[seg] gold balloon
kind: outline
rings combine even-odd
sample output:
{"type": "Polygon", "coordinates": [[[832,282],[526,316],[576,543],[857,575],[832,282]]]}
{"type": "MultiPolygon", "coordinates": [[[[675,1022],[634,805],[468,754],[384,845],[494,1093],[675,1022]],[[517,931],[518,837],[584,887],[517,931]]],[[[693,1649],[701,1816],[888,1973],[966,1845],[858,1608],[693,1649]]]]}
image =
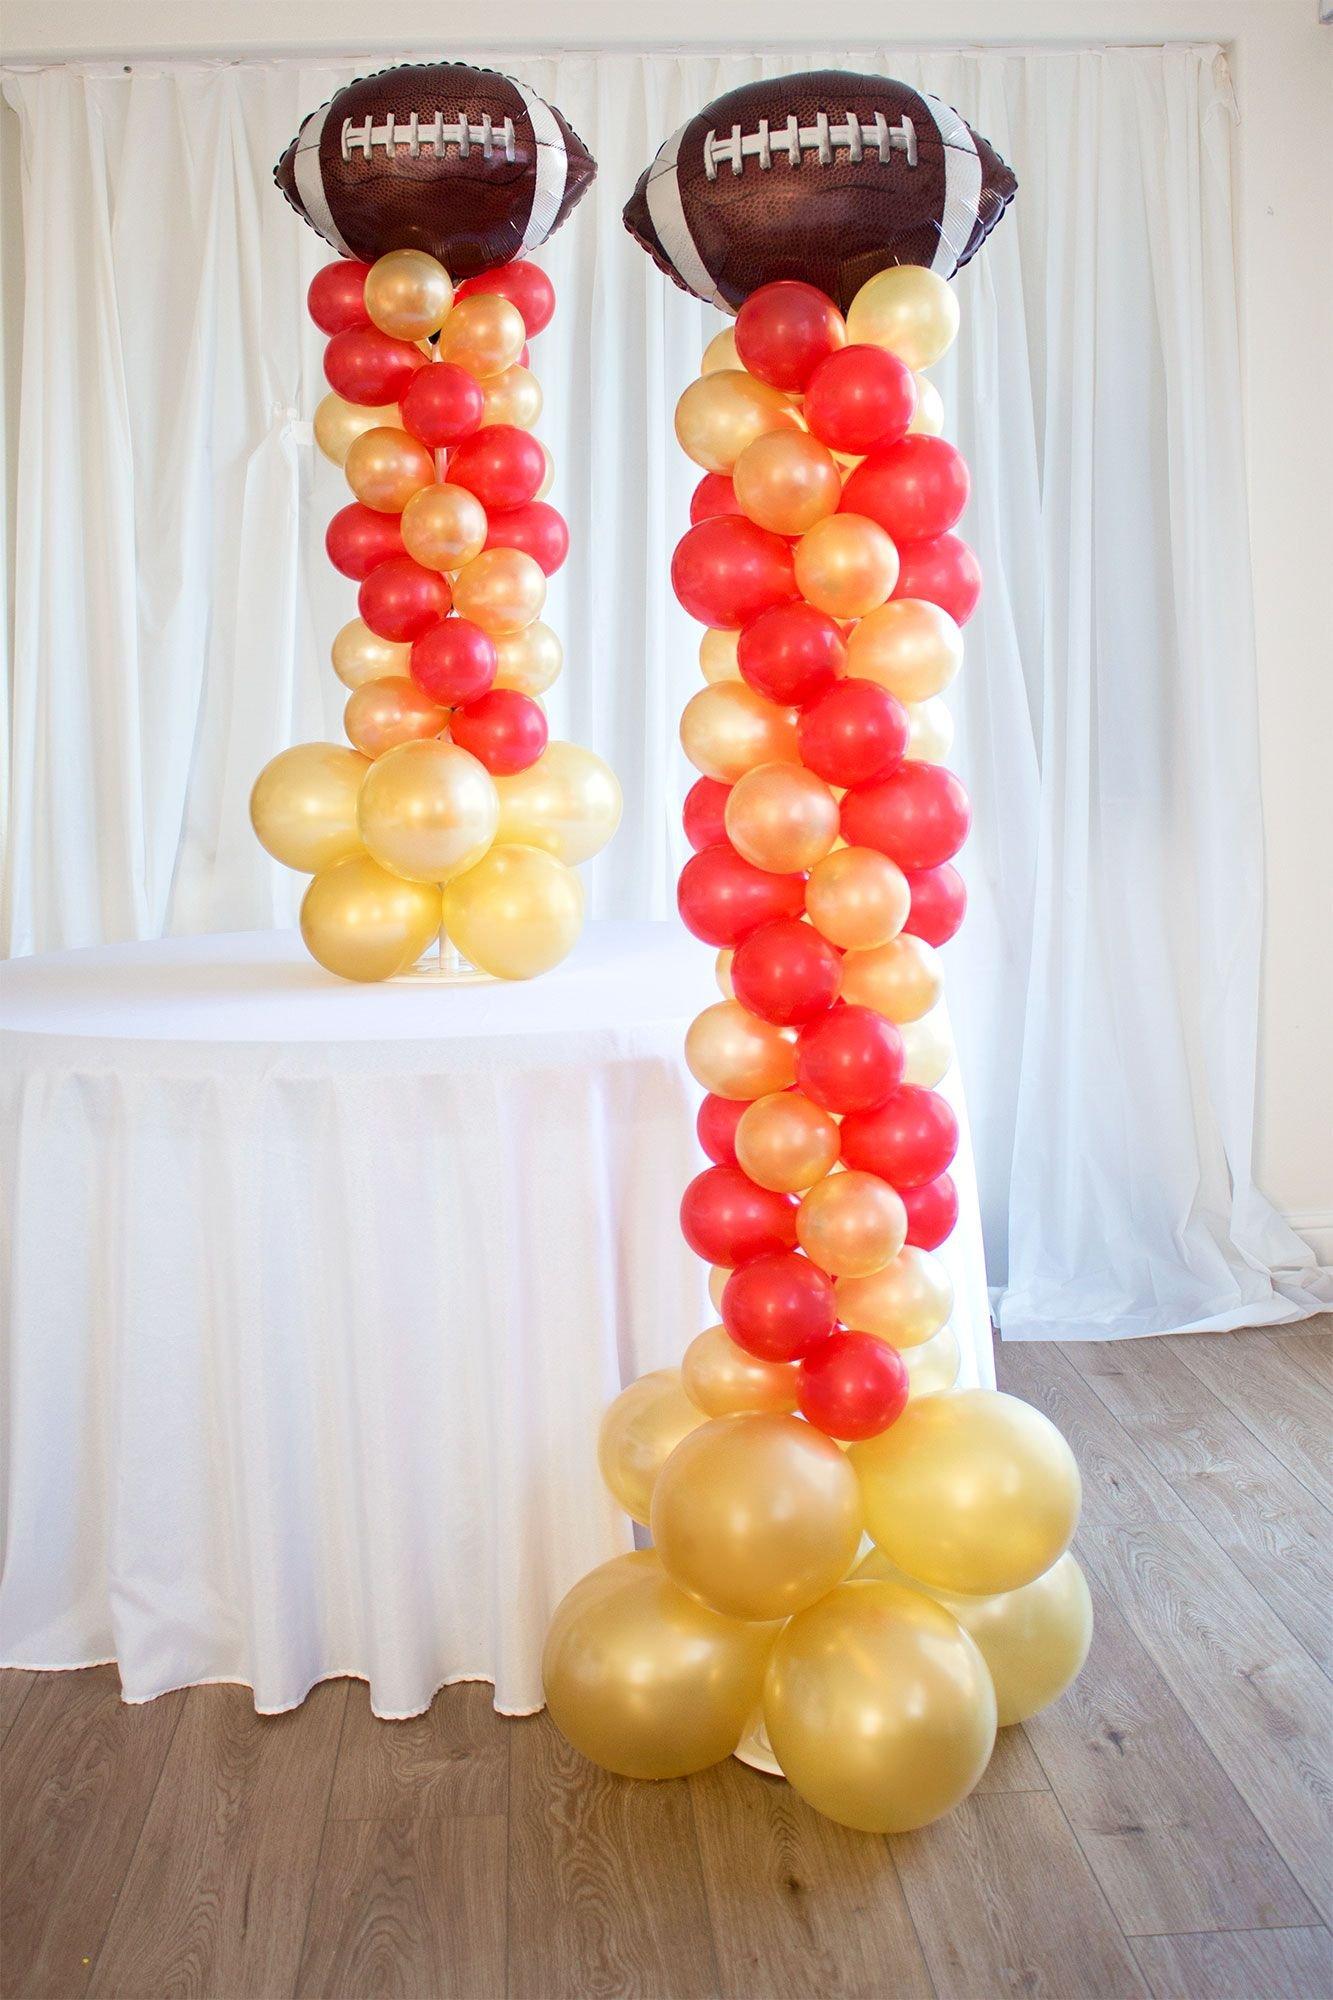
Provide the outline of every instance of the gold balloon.
{"type": "Polygon", "coordinates": [[[520,364],[515,364],[485,382],[483,390],[484,411],[481,425],[504,424],[527,430],[533,428],[541,416],[543,405],[543,395],[539,381],[531,371],[520,364]]]}
{"type": "Polygon", "coordinates": [[[613,836],[621,818],[622,798],[619,782],[607,764],[592,751],[563,741],[550,741],[536,761],[524,770],[495,778],[501,808],[496,840],[541,848],[568,865],[578,865],[601,851],[613,836]]]}
{"type": "Polygon", "coordinates": [[[720,1001],[704,1009],[688,1027],[685,1045],[686,1062],[694,1078],[708,1091],[730,1100],[750,1100],[784,1089],[795,1080],[794,1047],[778,1027],[749,1013],[740,1003],[733,999],[720,1001]]]}
{"type": "Polygon", "coordinates": [[[453,585],[454,608],[494,637],[505,636],[519,632],[540,616],[546,597],[546,576],[535,559],[524,551],[506,548],[496,548],[480,553],[459,570],[453,585]]]}
{"type": "Polygon", "coordinates": [[[709,1273],[708,1284],[709,1296],[715,1310],[720,1314],[722,1309],[722,1295],[727,1281],[731,1275],[730,1267],[712,1266],[709,1273]]]}
{"type": "Polygon", "coordinates": [[[881,1269],[899,1254],[906,1240],[907,1216],[901,1198],[889,1184],[875,1175],[855,1169],[833,1173],[810,1189],[798,1207],[795,1226],[799,1244],[811,1261],[836,1278],[865,1276],[881,1269]]]}
{"type": "Polygon", "coordinates": [[[788,1616],[824,1595],[849,1572],[861,1537],[861,1515],[854,1474],[846,1457],[825,1434],[794,1416],[778,1413],[736,1416],[710,1421],[684,1439],[663,1467],[653,1492],[651,1534],[668,1576],[713,1609],[733,1618],[765,1620],[788,1616]]]}
{"type": "Polygon", "coordinates": [[[993,1750],[997,1719],[995,1693],[981,1652],[955,1619],[927,1594],[898,1583],[860,1578],[843,1584],[785,1626],[773,1650],[765,1683],[764,1720],[771,1746],[789,1783],[810,1805],[836,1822],[865,1832],[902,1833],[927,1825],[959,1803],[981,1778],[993,1750]]]}
{"type": "Polygon", "coordinates": [[[902,598],[878,605],[847,636],[847,671],[851,675],[876,682],[905,703],[922,702],[939,693],[955,678],[964,657],[961,629],[945,610],[922,599],[902,598]]]}
{"type": "Polygon", "coordinates": [[[812,867],[806,889],[806,910],[816,930],[830,942],[843,950],[872,950],[889,942],[901,931],[910,911],[910,889],[904,874],[892,860],[873,848],[846,846],[829,853],[812,867]]]}
{"type": "Polygon", "coordinates": [[[736,497],[745,515],[763,528],[788,536],[805,534],[816,522],[836,512],[841,498],[842,482],[839,470],[829,450],[806,431],[787,429],[769,432],[754,439],[737,458],[732,475],[736,497]]]}
{"type": "Polygon", "coordinates": [[[943,401],[937,386],[919,372],[916,376],[917,400],[916,409],[908,428],[910,432],[935,436],[941,435],[944,429],[945,415],[943,401]]]}
{"type": "Polygon", "coordinates": [[[320,871],[311,882],[301,904],[300,927],[308,951],[323,967],[344,978],[360,981],[380,981],[412,966],[437,936],[441,924],[439,887],[407,881],[385,869],[367,854],[356,854],[320,871]]]}
{"type": "Polygon", "coordinates": [[[495,845],[475,868],[445,885],[443,912],[445,934],[473,965],[499,979],[527,979],[549,970],[566,957],[578,938],[583,919],[584,893],[579,878],[552,855],[529,845],[495,845]]]}
{"type": "Polygon", "coordinates": [[[385,426],[367,430],[351,442],[343,466],[349,485],[357,499],[372,510],[392,514],[401,513],[409,500],[435,480],[434,463],[431,453],[405,430],[385,426]]]}
{"type": "Polygon", "coordinates": [[[715,963],[715,976],[717,985],[725,998],[734,999],[734,987],[731,975],[731,968],[735,950],[723,948],[718,951],[715,963]]]}
{"type": "Polygon", "coordinates": [[[558,678],[563,662],[563,651],[560,639],[552,628],[538,618],[516,632],[493,635],[497,656],[495,687],[512,689],[534,696],[544,694],[558,678]]]}
{"type": "Polygon", "coordinates": [[[681,1366],[681,1382],[692,1403],[708,1417],[717,1418],[738,1414],[795,1411],[800,1377],[796,1364],[765,1361],[738,1347],[719,1323],[702,1332],[688,1345],[681,1366]]]}
{"type": "Polygon", "coordinates": [[[946,1324],[931,1339],[920,1345],[901,1350],[908,1377],[909,1396],[916,1398],[935,1394],[955,1388],[961,1368],[961,1353],[957,1336],[951,1325],[946,1324]]]}
{"type": "Polygon", "coordinates": [[[654,1550],[643,1550],[612,1560],[581,1579],[557,1607],[546,1637],[542,1665],[545,1699],[553,1721],[574,1748],[597,1764],[626,1778],[677,1779],[716,1763],[734,1752],[759,1690],[777,1627],[737,1622],[709,1610],[669,1581],[654,1550]]]}
{"type": "Polygon", "coordinates": [[[923,940],[904,933],[874,950],[849,952],[843,960],[841,997],[850,1004],[867,1005],[899,1025],[918,1020],[936,1005],[944,988],[936,950],[923,940]]]}
{"type": "Polygon", "coordinates": [[[794,546],[795,582],[806,601],[838,620],[859,619],[884,603],[896,584],[899,566],[897,550],[884,530],[866,517],[850,513],[833,515],[816,523],[794,546]]]}
{"type": "Polygon", "coordinates": [[[909,721],[908,757],[919,762],[944,763],[949,755],[954,741],[954,724],[950,710],[941,698],[934,697],[922,702],[906,704],[909,721]]]}
{"type": "Polygon", "coordinates": [[[757,766],[742,775],[728,794],[724,810],[725,827],[731,843],[746,860],[770,873],[803,873],[827,856],[840,832],[839,803],[827,784],[813,772],[788,762],[757,766]]]}
{"type": "Polygon", "coordinates": [[[441,328],[437,351],[440,360],[455,364],[478,379],[486,380],[500,375],[518,363],[527,337],[523,316],[513,303],[497,293],[474,293],[456,302],[441,328]]]}
{"type": "Polygon", "coordinates": [[[482,553],[488,532],[487,514],[481,502],[467,489],[445,482],[426,485],[409,499],[402,513],[401,530],[406,551],[419,564],[436,571],[458,571],[482,553]]]}
{"type": "Polygon", "coordinates": [[[942,1015],[942,1010],[938,1009],[914,1021],[900,1024],[905,1054],[904,1082],[919,1088],[934,1088],[944,1077],[953,1062],[953,1044],[942,1015]]]}
{"type": "Polygon", "coordinates": [[[323,455],[336,465],[344,466],[352,442],[370,430],[382,427],[401,427],[399,405],[365,406],[348,403],[334,392],[328,392],[316,407],[313,425],[316,443],[323,455]]]}
{"type": "Polygon", "coordinates": [[[921,266],[903,265],[887,268],[869,279],[855,295],[847,315],[847,335],[849,343],[877,345],[891,351],[914,371],[931,366],[948,350],[957,334],[960,317],[956,295],[939,275],[921,266]]]}
{"type": "Polygon", "coordinates": [[[735,1141],[736,1159],[750,1179],[768,1190],[786,1193],[802,1193],[831,1172],[840,1155],[840,1130],[834,1118],[799,1092],[785,1088],[750,1102],[736,1126],[735,1141]]]}
{"type": "Polygon", "coordinates": [[[473,868],[490,847],[498,823],[499,803],[493,781],[481,762],[451,742],[433,740],[404,743],[382,755],[367,774],[359,795],[358,820],[364,844],[382,865],[411,881],[440,883],[473,868]]]}
{"type": "Polygon", "coordinates": [[[927,1343],[943,1328],[953,1307],[954,1289],[943,1264],[929,1252],[907,1244],[890,1263],[868,1276],[840,1279],[834,1288],[839,1319],[847,1328],[872,1334],[902,1351],[927,1343]]]}
{"type": "Polygon", "coordinates": [[[862,1486],[868,1532],[886,1555],[909,1575],[931,1587],[977,1595],[1017,1589],[1044,1573],[1066,1550],[1077,1525],[1081,1493],[1078,1467],[1064,1438],[1040,1411],[998,1390],[963,1389],[911,1399],[899,1419],[879,1436],[853,1447],[850,1456],[862,1486]]]}
{"type": "Polygon", "coordinates": [[[661,1467],[684,1436],[704,1422],[700,1407],[686,1395],[680,1370],[668,1368],[651,1372],[635,1380],[614,1399],[603,1416],[598,1439],[598,1465],[604,1483],[631,1518],[644,1526],[648,1525],[652,1491],[661,1467]]]}
{"type": "Polygon", "coordinates": [[[255,834],[266,851],[285,866],[311,874],[362,850],[363,841],[357,827],[357,796],[370,763],[361,753],[335,744],[314,743],[294,746],[271,759],[257,777],[250,796],[250,815],[255,834]]]}
{"type": "Polygon", "coordinates": [[[350,689],[356,689],[370,681],[390,677],[403,678],[410,674],[411,645],[391,642],[372,632],[360,618],[354,618],[342,627],[334,638],[332,649],[332,663],[339,680],[350,689]]]}
{"type": "Polygon", "coordinates": [[[778,429],[799,430],[800,417],[793,403],[782,392],[738,369],[714,371],[691,382],[677,403],[675,423],[677,439],[688,456],[707,471],[729,474],[743,451],[758,437],[778,429]]]}
{"type": "Polygon", "coordinates": [[[737,654],[738,631],[719,628],[706,628],[702,636],[699,648],[700,665],[705,681],[711,685],[721,680],[741,680],[737,654]]]}
{"type": "Polygon", "coordinates": [[[796,765],[800,760],[796,729],[797,711],[771,703],[743,682],[725,680],[702,688],[688,701],[680,721],[680,739],[688,760],[704,775],[731,784],[756,766],[778,762],[796,765]]]}
{"type": "Polygon", "coordinates": [[[352,693],[344,710],[344,727],[352,745],[372,759],[402,743],[437,736],[448,724],[448,711],[438,706],[409,677],[372,679],[352,693]]]}
{"type": "Polygon", "coordinates": [[[728,324],[708,342],[703,355],[700,371],[702,376],[721,370],[744,371],[736,349],[734,327],[728,324]]]}
{"type": "Polygon", "coordinates": [[[405,341],[419,341],[439,331],[453,303],[453,285],[444,267],[434,257],[418,249],[398,249],[379,257],[365,279],[365,306],[371,320],[384,333],[405,341]]]}
{"type": "Polygon", "coordinates": [[[545,462],[545,470],[542,481],[534,497],[539,500],[546,498],[554,483],[556,471],[554,460],[550,450],[543,444],[542,449],[545,462]]]}

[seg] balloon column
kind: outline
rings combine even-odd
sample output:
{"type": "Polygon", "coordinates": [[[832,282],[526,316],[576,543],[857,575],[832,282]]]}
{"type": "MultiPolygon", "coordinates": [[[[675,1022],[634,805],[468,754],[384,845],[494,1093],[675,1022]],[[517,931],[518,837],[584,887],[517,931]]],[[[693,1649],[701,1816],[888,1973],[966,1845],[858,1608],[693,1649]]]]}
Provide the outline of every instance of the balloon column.
{"type": "Polygon", "coordinates": [[[883,1832],[922,1826],[963,1798],[985,1771],[997,1730],[1055,1699],[1080,1668],[1090,1637],[1089,1593],[1068,1549],[1079,1514],[1080,1478],[1069,1447],[1043,1415],[1009,1395],[958,1387],[950,1279],[936,1253],[954,1226],[956,1118],[937,1086],[952,1054],[934,1012],[942,988],[939,952],[961,923],[965,890],[953,862],[969,828],[968,797],[945,763],[952,731],[942,695],[963,661],[962,629],[979,598],[978,565],[954,531],[969,494],[966,464],[942,434],[941,400],[925,373],[955,339],[959,306],[939,272],[905,262],[870,275],[842,312],[810,284],[785,279],[752,289],[677,404],[676,436],[702,473],[671,573],[679,601],[702,625],[703,685],[684,709],[681,740],[699,775],[684,805],[691,856],[679,880],[679,910],[690,932],[717,951],[721,996],[690,1027],[685,1057],[704,1094],[697,1130],[708,1164],[684,1192],[680,1223],[691,1249],[710,1264],[718,1321],[692,1339],[680,1364],[630,1385],[606,1413],[598,1457],[608,1487],[654,1545],[585,1576],[554,1613],[544,1659],[552,1716],[574,1745],[612,1770],[635,1776],[685,1775],[734,1750],[758,1711],[781,1772],[812,1805],[847,1826],[883,1832]]]}

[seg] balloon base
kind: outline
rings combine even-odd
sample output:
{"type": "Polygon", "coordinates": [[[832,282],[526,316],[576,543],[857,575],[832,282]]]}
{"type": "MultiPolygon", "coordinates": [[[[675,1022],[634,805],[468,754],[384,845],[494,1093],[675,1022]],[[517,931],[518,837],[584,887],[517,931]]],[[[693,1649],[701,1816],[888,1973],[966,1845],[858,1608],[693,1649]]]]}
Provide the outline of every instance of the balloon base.
{"type": "Polygon", "coordinates": [[[733,1754],[737,1760],[767,1775],[783,1779],[783,1774],[770,1746],[761,1713],[756,1712],[739,1744],[733,1754]]]}
{"type": "Polygon", "coordinates": [[[494,976],[471,965],[441,931],[439,939],[414,965],[393,976],[390,983],[409,981],[414,983],[427,982],[446,985],[468,985],[497,982],[494,976]]]}

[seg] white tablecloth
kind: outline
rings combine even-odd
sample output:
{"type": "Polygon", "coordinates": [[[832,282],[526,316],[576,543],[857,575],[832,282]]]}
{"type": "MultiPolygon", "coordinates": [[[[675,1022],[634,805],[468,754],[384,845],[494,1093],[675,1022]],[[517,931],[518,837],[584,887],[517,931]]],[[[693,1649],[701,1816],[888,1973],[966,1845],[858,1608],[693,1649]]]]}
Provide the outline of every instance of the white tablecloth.
{"type": "MultiPolygon", "coordinates": [[[[672,925],[593,925],[566,965],[531,985],[355,987],[329,978],[283,933],[166,941],[19,960],[0,975],[0,1301],[8,1330],[0,1664],[57,1669],[115,1659],[130,1700],[210,1679],[248,1683],[262,1711],[294,1706],[322,1676],[363,1675],[380,1715],[419,1713],[444,1681],[485,1677],[506,1712],[540,1706],[539,1649],[549,1611],[579,1573],[631,1545],[629,1526],[599,1485],[594,1437],[605,1402],[641,1370],[673,1362],[708,1317],[701,1268],[682,1246],[675,1215],[681,1188],[700,1164],[691,1126],[698,1095],[680,1053],[688,1020],[715,995],[710,954],[672,925]]],[[[951,1246],[966,1380],[993,1380],[975,1193],[966,1141],[957,1166],[965,1213],[951,1246]]]]}

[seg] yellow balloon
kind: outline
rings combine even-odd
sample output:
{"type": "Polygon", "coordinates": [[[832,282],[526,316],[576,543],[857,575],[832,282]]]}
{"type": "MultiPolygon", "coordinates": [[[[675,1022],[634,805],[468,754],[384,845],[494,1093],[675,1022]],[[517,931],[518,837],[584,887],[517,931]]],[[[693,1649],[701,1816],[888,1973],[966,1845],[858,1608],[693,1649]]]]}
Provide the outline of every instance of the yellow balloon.
{"type": "Polygon", "coordinates": [[[838,620],[860,619],[885,602],[896,584],[899,567],[897,549],[883,529],[866,517],[850,513],[833,515],[816,523],[794,546],[795,582],[806,601],[838,620]]]}
{"type": "Polygon", "coordinates": [[[686,1065],[704,1089],[730,1100],[747,1100],[786,1089],[795,1078],[794,1047],[778,1027],[749,1013],[740,1003],[733,999],[715,1002],[696,1017],[687,1032],[685,1046],[686,1065]]]}
{"type": "Polygon", "coordinates": [[[344,710],[344,726],[350,742],[372,760],[404,742],[435,737],[448,725],[449,712],[436,704],[409,678],[394,677],[371,680],[352,692],[344,710]]]}
{"type": "Polygon", "coordinates": [[[725,802],[724,817],[728,837],[738,852],[755,866],[774,873],[802,873],[827,856],[840,831],[839,804],[826,782],[799,764],[775,763],[758,766],[744,773],[733,786],[725,802]]]}
{"type": "Polygon", "coordinates": [[[405,430],[384,426],[367,430],[351,442],[343,464],[348,483],[357,499],[375,511],[393,514],[401,513],[412,496],[435,481],[434,463],[431,453],[405,430]]]}
{"type": "Polygon", "coordinates": [[[908,428],[910,432],[936,436],[941,435],[944,429],[945,415],[943,400],[935,384],[919,372],[916,377],[917,399],[916,409],[908,428]]]}
{"type": "Polygon", "coordinates": [[[402,340],[419,341],[439,331],[453,303],[453,285],[444,267],[432,255],[417,249],[399,249],[380,256],[372,266],[365,283],[365,307],[373,323],[385,333],[402,340]]]}
{"type": "Polygon", "coordinates": [[[445,884],[443,912],[445,933],[473,965],[499,979],[527,979],[551,969],[568,955],[578,938],[583,918],[584,894],[579,878],[552,855],[529,845],[496,844],[476,867],[445,884]]]}
{"type": "Polygon", "coordinates": [[[734,999],[734,987],[731,975],[731,969],[734,953],[733,949],[723,948],[718,951],[715,963],[715,977],[719,989],[725,998],[734,999]]]}
{"type": "Polygon", "coordinates": [[[963,659],[962,630],[945,610],[924,600],[901,597],[871,610],[847,636],[847,673],[878,683],[905,703],[922,702],[939,693],[955,678],[963,659]]]}
{"type": "Polygon", "coordinates": [[[907,1244],[889,1264],[868,1276],[839,1279],[835,1286],[838,1319],[849,1329],[868,1333],[903,1351],[930,1342],[944,1326],[953,1307],[954,1289],[943,1263],[929,1252],[907,1244]]]}
{"type": "Polygon", "coordinates": [[[857,1169],[833,1173],[810,1189],[798,1207],[796,1219],[797,1240],[811,1261],[835,1278],[865,1276],[887,1265],[904,1247],[908,1219],[900,1196],[885,1180],[857,1169]]]}
{"type": "Polygon", "coordinates": [[[881,1550],[909,1575],[932,1587],[977,1595],[1017,1589],[1042,1574],[1065,1552],[1077,1525],[1081,1492],[1078,1468],[1065,1439],[1041,1413],[1017,1398],[991,1390],[963,1389],[911,1399],[899,1419],[881,1435],[853,1447],[850,1456],[861,1483],[868,1531],[881,1550]]]}
{"type": "Polygon", "coordinates": [[[806,431],[785,429],[766,433],[754,439],[738,456],[732,474],[736,497],[744,514],[758,525],[784,535],[803,535],[818,521],[836,512],[841,498],[842,482],[838,467],[828,449],[806,431]]]}
{"type": "Polygon", "coordinates": [[[412,965],[435,939],[440,929],[440,894],[437,887],[407,881],[383,868],[367,854],[356,854],[316,873],[303,898],[300,915],[301,934],[310,954],[328,970],[346,979],[372,982],[388,978],[412,965]]]}
{"type": "Polygon", "coordinates": [[[904,1082],[915,1087],[934,1088],[944,1077],[953,1062],[953,1044],[939,1008],[916,1020],[900,1024],[905,1054],[904,1082]]]}
{"type": "Polygon", "coordinates": [[[946,761],[952,748],[954,737],[954,724],[950,710],[941,698],[934,697],[925,701],[906,704],[909,721],[908,757],[921,762],[942,763],[946,761]]]}
{"type": "Polygon", "coordinates": [[[322,454],[337,466],[344,466],[352,442],[370,430],[381,427],[401,427],[400,408],[395,404],[383,406],[352,405],[333,392],[328,392],[316,407],[313,423],[315,440],[322,454]]]}
{"type": "Polygon", "coordinates": [[[744,449],[763,434],[781,429],[800,429],[800,418],[794,404],[782,392],[738,369],[714,371],[691,382],[677,403],[675,423],[677,439],[688,456],[707,471],[729,474],[744,449]]]}
{"type": "Polygon", "coordinates": [[[702,636],[699,648],[700,665],[705,681],[711,684],[720,681],[741,679],[737,656],[738,631],[716,628],[706,628],[702,636]]]}
{"type": "Polygon", "coordinates": [[[720,1314],[722,1309],[722,1295],[727,1281],[731,1275],[731,1271],[728,1267],[712,1266],[709,1273],[708,1284],[709,1295],[715,1311],[720,1314]]]}
{"type": "Polygon", "coordinates": [[[357,826],[357,796],[370,762],[359,752],[334,744],[314,743],[294,746],[271,759],[257,777],[250,797],[250,815],[255,834],[266,851],[285,866],[311,874],[362,850],[363,842],[357,826]]]}
{"type": "Polygon", "coordinates": [[[644,1526],[648,1525],[652,1491],[661,1467],[684,1436],[704,1422],[700,1407],[686,1395],[680,1370],[668,1368],[647,1373],[625,1388],[612,1402],[602,1418],[598,1441],[598,1465],[604,1483],[631,1518],[644,1526]]]}
{"type": "Polygon", "coordinates": [[[840,1155],[840,1127],[830,1115],[798,1091],[783,1088],[748,1104],[735,1129],[736,1159],[750,1179],[768,1190],[786,1193],[802,1193],[831,1172],[840,1155]]]}
{"type": "Polygon", "coordinates": [[[539,619],[512,633],[493,635],[497,656],[497,670],[494,687],[513,689],[536,697],[545,693],[557,679],[563,663],[563,651],[560,639],[552,628],[539,619]]]}
{"type": "Polygon", "coordinates": [[[543,395],[539,381],[529,369],[517,363],[485,381],[483,389],[484,407],[482,425],[504,424],[527,430],[533,428],[541,416],[543,405],[543,395]]]}
{"type": "Polygon", "coordinates": [[[440,360],[450,362],[483,381],[501,375],[519,361],[526,338],[525,322],[517,307],[498,293],[473,293],[455,303],[441,328],[437,351],[440,360]]]}
{"type": "Polygon", "coordinates": [[[705,348],[700,371],[701,375],[711,374],[720,370],[743,371],[743,366],[736,351],[734,326],[728,325],[714,335],[705,348]]]}
{"type": "Polygon", "coordinates": [[[920,1019],[934,1007],[942,994],[943,984],[937,953],[926,941],[904,933],[876,949],[848,952],[843,962],[841,997],[849,1003],[869,1006],[900,1026],[920,1019]]]}
{"type": "Polygon", "coordinates": [[[499,803],[493,781],[481,762],[452,743],[434,740],[403,743],[380,757],[363,780],[357,816],[362,838],[372,855],[385,867],[413,882],[442,882],[473,868],[490,847],[498,823],[499,803]]]}
{"type": "Polygon", "coordinates": [[[422,566],[441,572],[459,570],[482,553],[488,532],[487,514],[481,502],[467,489],[444,482],[427,485],[410,497],[402,513],[401,530],[407,553],[422,566]]]}
{"type": "Polygon", "coordinates": [[[927,1825],[961,1801],[980,1779],[993,1752],[997,1704],[987,1667],[975,1643],[942,1606],[920,1591],[887,1581],[857,1579],[843,1584],[785,1626],[773,1650],[765,1683],[764,1720],[770,1742],[787,1781],[812,1807],[841,1824],[870,1833],[902,1833],[927,1825]]]}
{"type": "MultiPolygon", "coordinates": [[[[909,914],[911,895],[905,875],[890,858],[871,848],[846,846],[829,853],[812,867],[806,887],[806,910],[815,929],[831,943],[843,950],[869,950],[885,945],[900,933],[909,914]]],[[[730,799],[727,808],[729,829],[730,799]]]]}
{"type": "Polygon", "coordinates": [[[622,808],[621,788],[611,768],[591,750],[553,739],[534,763],[521,772],[495,778],[501,808],[496,840],[541,848],[568,865],[578,865],[604,849],[619,825],[622,808]]]}
{"type": "Polygon", "coordinates": [[[887,268],[869,279],[858,291],[847,314],[847,335],[849,343],[878,345],[895,354],[913,371],[931,366],[948,350],[957,334],[960,317],[956,295],[941,277],[922,266],[904,265],[887,268]]]}
{"type": "Polygon", "coordinates": [[[665,1570],[678,1584],[724,1615],[757,1621],[789,1616],[824,1595],[849,1572],[861,1537],[861,1516],[855,1477],[846,1456],[826,1435],[794,1416],[779,1413],[736,1416],[710,1421],[686,1437],[663,1466],[654,1489],[650,1529],[665,1570]]]}
{"type": "Polygon", "coordinates": [[[680,739],[688,760],[704,775],[731,784],[756,766],[778,762],[795,765],[800,762],[796,725],[797,710],[780,707],[756,693],[745,682],[725,680],[702,688],[688,701],[680,721],[680,739]]]}
{"type": "Polygon", "coordinates": [[[774,1412],[791,1412],[796,1409],[799,1378],[796,1364],[765,1361],[738,1347],[719,1323],[702,1332],[688,1345],[681,1366],[681,1382],[692,1403],[708,1417],[774,1412]]]}
{"type": "Polygon", "coordinates": [[[901,1350],[908,1377],[909,1396],[916,1398],[936,1394],[955,1388],[961,1368],[961,1353],[957,1336],[951,1325],[946,1324],[929,1340],[919,1345],[901,1350]]]}
{"type": "Polygon", "coordinates": [[[388,677],[403,678],[410,674],[411,645],[391,642],[372,632],[360,618],[354,618],[342,627],[334,638],[332,649],[332,663],[339,680],[351,690],[371,681],[388,677]]]}
{"type": "Polygon", "coordinates": [[[506,548],[486,549],[461,567],[453,583],[454,608],[494,637],[516,634],[539,617],[546,599],[546,577],[539,564],[527,552],[506,548]]]}
{"type": "Polygon", "coordinates": [[[557,1607],[547,1634],[542,1665],[545,1699],[553,1721],[574,1748],[600,1766],[631,1779],[680,1778],[716,1763],[734,1752],[760,1688],[777,1627],[743,1623],[715,1614],[669,1581],[654,1550],[643,1550],[612,1560],[581,1579],[557,1607]]]}

